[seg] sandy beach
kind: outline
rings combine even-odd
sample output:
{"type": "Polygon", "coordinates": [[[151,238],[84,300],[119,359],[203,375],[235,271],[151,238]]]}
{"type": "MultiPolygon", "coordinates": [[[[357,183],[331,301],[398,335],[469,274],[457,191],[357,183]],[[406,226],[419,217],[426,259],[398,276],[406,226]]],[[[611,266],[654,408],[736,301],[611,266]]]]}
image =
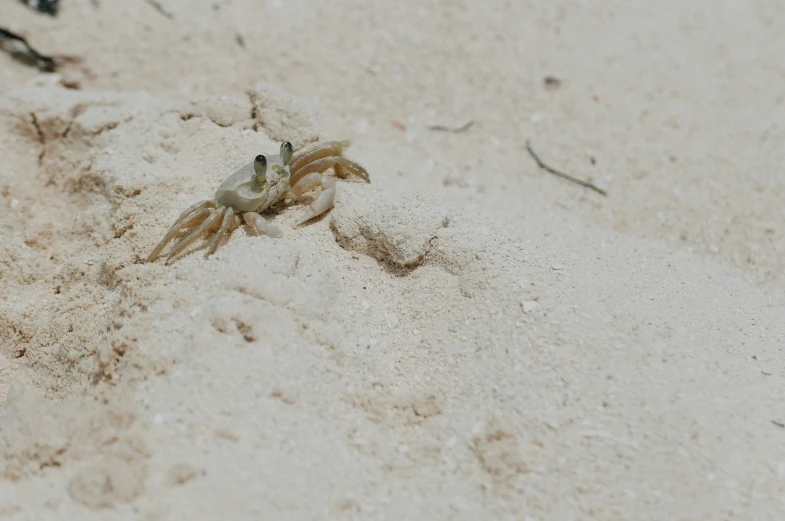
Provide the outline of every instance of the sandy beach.
{"type": "Polygon", "coordinates": [[[44,15],[16,0],[5,0],[0,24],[58,63],[49,74],[0,50],[0,520],[549,520],[697,521],[785,519],[785,43],[785,4],[774,0],[748,2],[604,1],[425,1],[62,0],[57,16],[44,15]],[[282,140],[301,147],[334,140],[352,141],[345,155],[369,171],[370,184],[339,179],[334,208],[302,226],[294,225],[310,201],[277,206],[264,215],[282,230],[282,237],[258,236],[241,226],[207,259],[202,241],[169,263],[144,261],[185,207],[213,196],[221,182],[259,154],[277,154],[282,140]],[[547,169],[568,174],[598,190],[567,181],[547,169]]]}

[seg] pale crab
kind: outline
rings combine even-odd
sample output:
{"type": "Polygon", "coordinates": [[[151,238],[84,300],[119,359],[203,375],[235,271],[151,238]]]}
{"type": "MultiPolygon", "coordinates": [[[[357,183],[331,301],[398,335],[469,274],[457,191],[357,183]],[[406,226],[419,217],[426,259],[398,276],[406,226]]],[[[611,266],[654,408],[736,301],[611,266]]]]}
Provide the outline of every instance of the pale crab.
{"type": "Polygon", "coordinates": [[[336,191],[335,177],[323,174],[332,167],[336,176],[343,179],[353,177],[369,182],[369,175],[363,167],[343,156],[343,152],[350,145],[350,141],[332,141],[322,143],[308,149],[300,149],[295,153],[291,142],[285,141],[280,146],[279,155],[257,155],[253,162],[242,167],[224,181],[217,190],[213,199],[195,203],[180,214],[165,236],[156,246],[145,262],[154,261],[169,242],[176,237],[181,237],[168,254],[167,262],[195,241],[213,231],[217,232],[204,257],[208,257],[215,252],[225,236],[241,225],[241,218],[255,234],[263,234],[273,237],[280,237],[282,233],[279,227],[269,222],[259,214],[279,202],[295,200],[304,194],[320,187],[322,192],[312,201],[307,210],[293,225],[299,225],[324,213],[332,207],[336,191]]]}

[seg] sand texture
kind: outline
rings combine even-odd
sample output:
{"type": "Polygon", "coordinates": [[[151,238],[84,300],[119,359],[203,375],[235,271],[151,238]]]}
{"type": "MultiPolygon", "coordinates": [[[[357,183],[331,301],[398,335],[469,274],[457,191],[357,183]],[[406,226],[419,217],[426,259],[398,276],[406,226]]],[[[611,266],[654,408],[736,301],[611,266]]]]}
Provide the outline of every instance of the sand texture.
{"type": "Polygon", "coordinates": [[[0,520],[520,520],[697,521],[785,519],[785,44],[785,6],[782,2],[504,1],[339,1],[167,0],[62,0],[58,17],[40,15],[18,1],[4,1],[0,25],[25,36],[41,53],[75,57],[47,75],[0,52],[0,520]],[[333,210],[303,226],[294,226],[305,205],[278,206],[266,214],[284,236],[256,236],[242,226],[207,260],[200,241],[171,263],[143,261],[181,211],[196,201],[211,198],[220,182],[259,153],[275,154],[282,139],[300,145],[351,139],[346,155],[369,170],[371,184],[340,181],[333,210]],[[606,197],[540,170],[525,148],[527,139],[544,162],[607,190],[606,197]]]}

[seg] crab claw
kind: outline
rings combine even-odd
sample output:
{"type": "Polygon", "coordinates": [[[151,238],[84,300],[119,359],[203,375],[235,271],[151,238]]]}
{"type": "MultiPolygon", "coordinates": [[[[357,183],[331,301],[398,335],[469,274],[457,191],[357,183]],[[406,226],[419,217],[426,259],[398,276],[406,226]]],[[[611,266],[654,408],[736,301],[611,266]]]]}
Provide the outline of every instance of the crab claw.
{"type": "Polygon", "coordinates": [[[271,223],[259,214],[255,212],[247,212],[243,214],[243,219],[248,226],[253,230],[256,235],[266,235],[274,238],[283,236],[283,234],[280,228],[276,225],[271,223]]]}
{"type": "Polygon", "coordinates": [[[333,206],[336,190],[336,181],[332,177],[326,176],[321,176],[321,185],[322,191],[316,199],[311,203],[306,211],[293,225],[298,226],[324,213],[333,206]]]}

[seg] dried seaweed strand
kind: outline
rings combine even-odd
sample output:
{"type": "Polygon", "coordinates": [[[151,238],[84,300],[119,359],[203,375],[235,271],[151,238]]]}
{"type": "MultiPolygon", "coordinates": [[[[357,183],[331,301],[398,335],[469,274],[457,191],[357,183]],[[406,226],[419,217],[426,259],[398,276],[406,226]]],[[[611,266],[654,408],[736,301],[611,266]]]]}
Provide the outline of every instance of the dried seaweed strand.
{"type": "Polygon", "coordinates": [[[54,58],[41,54],[28,43],[25,38],[5,29],[0,28],[0,46],[8,52],[14,57],[33,62],[38,69],[45,72],[52,72],[55,68],[55,62],[54,58]]]}
{"type": "Polygon", "coordinates": [[[470,128],[475,124],[475,120],[471,120],[459,127],[451,127],[443,125],[437,124],[428,126],[428,129],[434,131],[442,131],[454,133],[461,133],[466,131],[470,128]]]}

